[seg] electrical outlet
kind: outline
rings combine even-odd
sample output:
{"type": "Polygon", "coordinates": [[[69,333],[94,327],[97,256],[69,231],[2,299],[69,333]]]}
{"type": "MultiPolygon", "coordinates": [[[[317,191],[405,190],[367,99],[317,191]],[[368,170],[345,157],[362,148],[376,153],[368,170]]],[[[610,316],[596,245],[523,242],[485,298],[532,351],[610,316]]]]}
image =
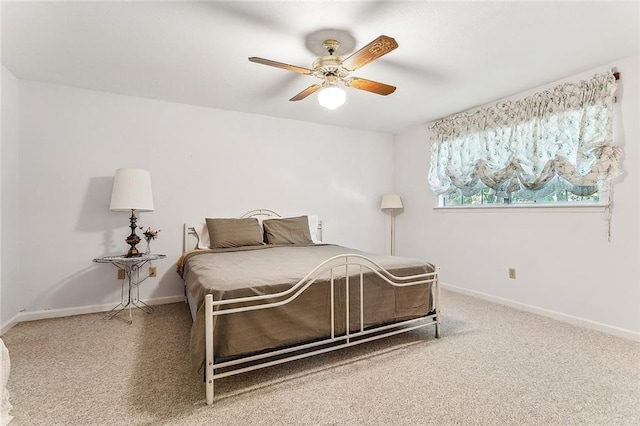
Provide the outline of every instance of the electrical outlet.
{"type": "Polygon", "coordinates": [[[516,279],[516,269],[514,268],[509,268],[508,273],[510,279],[516,279]]]}
{"type": "Polygon", "coordinates": [[[156,277],[157,275],[157,271],[155,266],[151,266],[150,268],[149,266],[148,276],[151,277],[156,277]]]}
{"type": "Polygon", "coordinates": [[[125,274],[124,270],[120,269],[118,269],[117,272],[117,279],[120,280],[124,280],[125,278],[125,274]]]}

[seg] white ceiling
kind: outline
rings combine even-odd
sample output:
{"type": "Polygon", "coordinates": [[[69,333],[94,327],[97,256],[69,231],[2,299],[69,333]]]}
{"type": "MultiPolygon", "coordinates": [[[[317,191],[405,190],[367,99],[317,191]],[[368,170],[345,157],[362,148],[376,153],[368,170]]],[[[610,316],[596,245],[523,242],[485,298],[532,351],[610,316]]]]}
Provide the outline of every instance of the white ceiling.
{"type": "Polygon", "coordinates": [[[639,48],[639,6],[637,1],[507,2],[275,1],[192,2],[188,1],[122,2],[46,2],[2,1],[2,63],[18,77],[89,89],[319,123],[393,133],[432,120],[638,54],[639,48]],[[355,40],[355,51],[381,34],[395,38],[400,47],[357,71],[352,75],[397,86],[396,92],[386,97],[347,88],[347,103],[333,112],[319,106],[315,94],[299,102],[288,102],[289,98],[318,80],[312,77],[250,62],[246,58],[256,56],[309,68],[317,56],[305,47],[305,37],[321,29],[348,30],[355,40]]]}

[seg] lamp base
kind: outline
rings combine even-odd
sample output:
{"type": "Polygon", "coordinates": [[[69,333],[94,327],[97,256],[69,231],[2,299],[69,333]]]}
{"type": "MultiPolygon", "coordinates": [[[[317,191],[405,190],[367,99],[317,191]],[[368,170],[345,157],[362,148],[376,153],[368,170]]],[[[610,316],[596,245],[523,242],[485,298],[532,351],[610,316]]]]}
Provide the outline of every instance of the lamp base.
{"type": "Polygon", "coordinates": [[[129,258],[132,257],[139,257],[143,255],[136,249],[136,245],[141,241],[139,236],[136,235],[135,231],[137,227],[137,219],[135,215],[135,209],[132,209],[131,214],[130,220],[130,224],[131,234],[125,239],[126,243],[130,245],[130,247],[125,257],[129,258]]]}
{"type": "Polygon", "coordinates": [[[129,250],[125,256],[124,257],[128,258],[139,257],[143,256],[143,253],[141,253],[136,249],[129,249],[129,250]]]}

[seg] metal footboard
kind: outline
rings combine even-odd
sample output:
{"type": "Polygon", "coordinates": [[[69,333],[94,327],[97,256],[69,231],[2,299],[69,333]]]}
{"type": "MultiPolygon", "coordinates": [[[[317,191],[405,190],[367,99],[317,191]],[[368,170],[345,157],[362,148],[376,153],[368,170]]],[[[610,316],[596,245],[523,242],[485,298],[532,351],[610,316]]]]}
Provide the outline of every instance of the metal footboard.
{"type": "Polygon", "coordinates": [[[324,261],[288,290],[272,294],[214,301],[211,293],[205,296],[205,342],[206,346],[205,363],[206,404],[212,404],[214,400],[214,380],[225,377],[308,357],[390,336],[431,325],[435,327],[435,337],[440,338],[440,300],[439,267],[434,272],[402,277],[395,276],[368,257],[357,254],[346,254],[333,257],[324,261]],[[331,319],[330,336],[321,340],[222,362],[215,364],[213,332],[214,317],[255,310],[272,308],[284,305],[293,301],[322,276],[326,277],[327,273],[330,277],[331,309],[331,319]],[[371,327],[364,328],[364,295],[365,273],[373,273],[390,285],[397,287],[404,287],[432,283],[433,308],[427,315],[417,318],[371,327]],[[345,295],[345,334],[336,335],[335,318],[335,291],[337,279],[344,279],[345,295]],[[359,331],[351,332],[350,319],[349,289],[351,285],[358,285],[360,294],[359,317],[359,331]],[[243,303],[242,307],[223,309],[224,305],[243,303]]]}

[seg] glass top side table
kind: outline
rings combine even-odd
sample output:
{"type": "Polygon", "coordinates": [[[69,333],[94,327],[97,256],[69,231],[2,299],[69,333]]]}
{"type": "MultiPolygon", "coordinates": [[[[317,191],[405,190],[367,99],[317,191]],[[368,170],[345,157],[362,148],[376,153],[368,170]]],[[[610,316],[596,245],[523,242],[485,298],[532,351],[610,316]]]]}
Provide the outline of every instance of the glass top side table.
{"type": "Polygon", "coordinates": [[[165,254],[144,254],[137,257],[125,257],[124,255],[116,256],[107,256],[94,258],[92,262],[99,263],[108,263],[114,265],[125,273],[125,279],[121,281],[121,302],[105,315],[104,319],[109,320],[115,317],[124,310],[128,308],[129,312],[129,324],[133,324],[132,308],[136,307],[149,315],[154,309],[139,299],[139,284],[149,277],[140,278],[140,269],[149,262],[165,258],[165,254]],[[127,283],[127,295],[125,299],[125,280],[127,283]]]}

